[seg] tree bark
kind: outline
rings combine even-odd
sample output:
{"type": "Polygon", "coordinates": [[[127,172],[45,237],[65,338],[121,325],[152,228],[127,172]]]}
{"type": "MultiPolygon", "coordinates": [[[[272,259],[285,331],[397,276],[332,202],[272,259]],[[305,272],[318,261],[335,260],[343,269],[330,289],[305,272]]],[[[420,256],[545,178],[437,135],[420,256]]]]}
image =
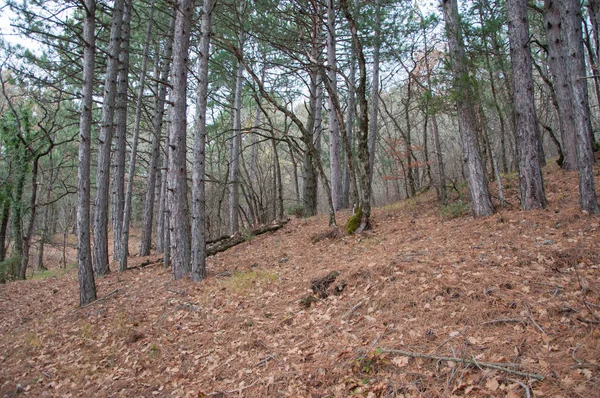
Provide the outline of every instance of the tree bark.
{"type": "MultiPolygon", "coordinates": [[[[171,62],[173,43],[173,36],[175,24],[174,15],[171,19],[169,30],[170,33],[166,40],[164,62],[157,75],[159,81],[155,106],[152,124],[153,128],[150,166],[147,180],[142,233],[140,256],[146,256],[150,254],[152,235],[154,220],[154,208],[156,195],[157,177],[161,172],[159,165],[161,146],[161,141],[167,91],[171,62]]],[[[159,251],[158,243],[163,241],[162,237],[157,227],[157,251],[162,252],[162,244],[159,251]]],[[[164,217],[159,211],[158,218],[160,219],[164,217]]],[[[159,197],[162,195],[161,191],[159,197]]]]}
{"type": "Polygon", "coordinates": [[[518,153],[520,187],[521,197],[521,206],[524,210],[541,209],[546,207],[546,201],[543,180],[539,155],[540,135],[535,106],[532,70],[532,62],[529,44],[530,40],[527,12],[527,4],[520,0],[507,0],[508,31],[510,47],[514,93],[514,105],[516,121],[516,133],[518,153]]]}
{"type": "MultiPolygon", "coordinates": [[[[134,123],[133,139],[126,185],[125,200],[123,211],[121,231],[121,241],[119,247],[120,255],[119,271],[124,271],[127,267],[127,258],[129,254],[129,236],[134,178],[136,166],[137,154],[144,93],[149,52],[149,48],[152,30],[154,9],[154,0],[151,1],[150,8],[150,15],[146,31],[146,35],[142,57],[142,62],[140,74],[138,97],[136,104],[134,123]]],[[[117,238],[115,233],[115,239],[117,238]]]]}
{"type": "Polygon", "coordinates": [[[379,96],[379,75],[380,57],[381,37],[382,21],[380,0],[375,0],[375,19],[374,28],[375,32],[374,39],[372,75],[371,94],[371,106],[369,124],[369,177],[372,182],[374,168],[377,133],[377,123],[379,96]]]}
{"type": "Polygon", "coordinates": [[[459,127],[463,151],[464,163],[471,201],[473,214],[475,217],[492,215],[494,210],[489,195],[487,180],[478,147],[476,126],[474,96],[470,81],[471,78],[466,67],[464,44],[459,19],[457,0],[441,0],[446,26],[446,33],[450,54],[451,68],[453,76],[459,122],[459,127]]]}
{"type": "Polygon", "coordinates": [[[83,69],[82,108],[80,117],[79,136],[78,167],[77,212],[78,258],[78,275],[80,295],[80,307],[96,300],[96,290],[92,262],[90,238],[90,174],[91,152],[91,136],[93,97],[95,53],[95,15],[96,5],[95,0],[84,0],[84,6],[83,41],[84,39],[83,69]]]}
{"type": "Polygon", "coordinates": [[[172,82],[172,97],[171,124],[169,134],[167,186],[167,196],[169,211],[169,222],[172,266],[174,279],[179,279],[189,274],[191,257],[189,215],[187,199],[186,141],[187,131],[186,113],[187,109],[187,78],[189,51],[189,45],[193,14],[193,0],[179,0],[177,4],[174,42],[173,49],[172,82]]]}
{"type": "Polygon", "coordinates": [[[98,161],[96,173],[96,196],[94,206],[94,231],[93,265],[96,275],[104,275],[110,272],[109,266],[108,245],[108,202],[109,194],[111,146],[113,136],[114,124],[115,101],[120,49],[123,14],[124,0],[114,0],[111,30],[104,90],[101,123],[98,150],[98,161]]]}
{"type": "Polygon", "coordinates": [[[214,0],[204,0],[203,3],[197,79],[198,83],[196,95],[196,112],[194,148],[194,158],[192,194],[192,208],[191,277],[192,281],[199,281],[206,278],[206,232],[205,228],[206,208],[205,169],[205,152],[207,131],[206,126],[206,117],[208,93],[208,75],[212,10],[214,6],[214,0]]]}
{"type": "Polygon", "coordinates": [[[569,80],[566,53],[566,36],[565,25],[561,23],[560,8],[556,0],[545,0],[544,21],[545,22],[548,45],[548,63],[554,82],[555,95],[558,111],[560,131],[562,144],[563,160],[560,166],[565,170],[577,170],[577,136],[572,132],[576,131],[574,110],[572,104],[572,93],[569,80]]]}
{"type": "MultiPolygon", "coordinates": [[[[342,184],[340,150],[340,122],[335,111],[332,96],[330,93],[329,98],[329,105],[330,165],[330,174],[331,192],[334,209],[336,211],[344,207],[342,200],[342,184]]],[[[336,70],[337,66],[336,54],[335,17],[334,0],[328,0],[327,17],[327,22],[326,26],[327,34],[327,59],[328,67],[327,71],[328,79],[334,95],[337,95],[337,74],[336,70]]]]}
{"type": "MultiPolygon", "coordinates": [[[[232,235],[239,231],[239,220],[238,216],[239,198],[239,191],[241,144],[241,121],[242,103],[243,73],[244,67],[240,61],[238,61],[236,71],[236,81],[234,94],[233,111],[233,118],[232,135],[230,157],[229,194],[229,201],[230,229],[232,235]]],[[[240,50],[243,48],[243,39],[239,39],[240,50]]]]}
{"type": "Polygon", "coordinates": [[[581,7],[578,0],[561,0],[561,19],[564,26],[567,45],[567,64],[572,95],[577,141],[577,154],[579,178],[580,203],[581,209],[593,214],[597,214],[599,210],[596,196],[593,169],[594,158],[592,149],[590,113],[587,85],[585,61],[583,52],[581,7]]]}
{"type": "Polygon", "coordinates": [[[125,180],[126,157],[127,147],[127,120],[128,100],[129,78],[129,58],[131,14],[132,0],[125,0],[123,10],[123,17],[121,33],[121,46],[120,50],[117,88],[115,106],[115,127],[114,138],[115,146],[114,169],[112,184],[113,188],[112,203],[113,235],[113,260],[119,260],[128,255],[128,250],[122,246],[122,237],[125,201],[125,190],[124,186],[125,180]]]}

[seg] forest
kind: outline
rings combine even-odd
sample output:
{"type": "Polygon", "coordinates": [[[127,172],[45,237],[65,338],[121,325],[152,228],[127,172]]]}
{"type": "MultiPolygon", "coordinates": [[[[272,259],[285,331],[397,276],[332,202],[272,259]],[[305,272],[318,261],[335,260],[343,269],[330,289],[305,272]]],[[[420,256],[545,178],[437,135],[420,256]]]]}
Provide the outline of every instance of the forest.
{"type": "MultiPolygon", "coordinates": [[[[131,361],[132,345],[143,343],[148,363],[135,371],[138,376],[156,365],[156,358],[176,358],[158,343],[144,343],[168,324],[180,331],[168,309],[176,305],[177,319],[225,323],[217,334],[237,327],[252,336],[250,314],[236,326],[219,312],[250,311],[249,296],[274,309],[260,315],[280,328],[236,345],[266,351],[240,368],[238,375],[216,376],[197,387],[193,396],[454,396],[480,392],[500,396],[589,396],[599,376],[597,326],[600,322],[598,280],[598,205],[595,179],[600,151],[600,0],[570,0],[2,0],[0,8],[0,178],[0,294],[3,336],[21,329],[24,305],[36,307],[35,291],[52,301],[51,323],[77,316],[75,339],[87,350],[120,332],[127,355],[110,366],[107,396],[185,396],[177,384],[131,389],[118,385],[115,370],[131,361]],[[374,338],[362,324],[364,346],[353,356],[337,347],[352,376],[329,373],[335,363],[301,371],[299,363],[314,363],[296,344],[295,363],[279,376],[288,391],[267,375],[248,381],[243,375],[285,360],[261,346],[271,333],[293,333],[300,313],[314,324],[322,344],[335,346],[328,323],[333,313],[344,328],[406,301],[409,289],[435,286],[423,264],[445,267],[447,262],[467,276],[463,285],[440,270],[444,290],[431,301],[469,300],[479,318],[494,293],[528,293],[508,301],[507,308],[521,310],[519,317],[494,312],[477,324],[497,327],[496,339],[502,339],[503,329],[537,335],[549,354],[534,372],[523,371],[507,353],[489,361],[452,350],[445,355],[427,350],[436,338],[434,326],[424,328],[424,343],[409,351],[376,347],[399,323],[390,318],[374,338]],[[548,377],[554,328],[568,341],[582,337],[581,343],[558,348],[562,356],[553,359],[580,373],[555,372],[560,382],[535,390],[534,385],[548,377]],[[569,333],[561,328],[565,322],[541,326],[534,306],[563,297],[558,312],[578,317],[569,333]],[[360,301],[355,291],[405,278],[395,304],[374,304],[374,294],[360,301]],[[402,381],[411,388],[399,388],[389,379],[390,367],[412,366],[425,376],[402,381]],[[136,306],[133,296],[145,299],[144,315],[153,322],[144,329],[138,313],[114,312],[118,306],[136,306]],[[278,297],[301,287],[314,294],[294,293],[294,311],[278,297]],[[482,239],[505,236],[488,254],[482,239]],[[103,338],[100,307],[113,324],[103,338]],[[470,372],[488,367],[495,374],[469,379],[470,372]],[[535,299],[548,293],[534,283],[555,289],[553,299],[535,299]],[[467,287],[479,274],[489,286],[467,287]],[[160,292],[162,306],[139,282],[160,292]],[[245,297],[233,306],[229,294],[245,297]],[[238,265],[246,252],[251,264],[238,265]],[[519,271],[531,276],[511,280],[519,271]]],[[[33,392],[13,383],[19,361],[0,371],[0,392],[8,395],[33,392]]],[[[17,354],[25,361],[55,336],[23,332],[24,349],[17,354]]],[[[95,382],[81,374],[77,382],[52,382],[73,392],[78,382],[85,392],[95,382]]],[[[208,358],[207,369],[220,369],[225,358],[210,352],[194,359],[208,358]]],[[[160,371],[180,375],[184,368],[174,364],[160,371]]],[[[464,328],[449,339],[469,341],[464,328]]],[[[113,354],[105,354],[90,362],[99,366],[113,354]]],[[[480,334],[472,344],[493,342],[480,334]]],[[[43,383],[54,371],[40,370],[43,383]]],[[[348,344],[361,338],[342,336],[348,344]]],[[[2,362],[12,355],[2,351],[2,362]]]]}

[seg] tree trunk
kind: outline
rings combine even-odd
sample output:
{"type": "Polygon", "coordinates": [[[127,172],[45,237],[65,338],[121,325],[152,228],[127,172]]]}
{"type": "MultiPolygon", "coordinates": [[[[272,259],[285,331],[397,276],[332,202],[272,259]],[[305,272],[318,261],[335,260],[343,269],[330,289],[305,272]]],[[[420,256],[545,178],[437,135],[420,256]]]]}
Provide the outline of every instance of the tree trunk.
{"type": "MultiPolygon", "coordinates": [[[[303,214],[306,218],[317,214],[317,204],[318,178],[317,171],[315,167],[315,159],[312,158],[312,153],[307,146],[304,152],[304,156],[303,163],[304,167],[303,174],[304,178],[303,191],[303,214]]],[[[311,71],[311,84],[309,90],[310,99],[309,100],[309,119],[307,125],[307,130],[310,134],[310,140],[314,143],[315,139],[319,137],[321,127],[320,118],[322,100],[322,93],[320,85],[320,76],[318,71],[311,71]]]]}
{"type": "MultiPolygon", "coordinates": [[[[127,267],[127,258],[129,254],[129,234],[132,202],[133,188],[136,165],[139,136],[146,76],[150,42],[153,22],[154,4],[154,0],[150,4],[151,11],[147,27],[144,47],[142,55],[142,62],[140,74],[138,97],[137,99],[135,112],[133,137],[126,188],[121,230],[121,242],[119,246],[120,252],[120,258],[119,271],[124,271],[127,267]]],[[[152,164],[149,168],[153,169],[157,166],[152,164]]],[[[150,230],[152,229],[150,222],[150,230]]],[[[115,239],[117,238],[115,233],[115,239]]]]}
{"type": "Polygon", "coordinates": [[[442,5],[446,27],[446,32],[450,54],[451,67],[453,75],[459,122],[459,127],[463,149],[464,163],[472,206],[472,210],[475,217],[492,215],[494,210],[489,195],[487,180],[478,147],[476,126],[474,97],[469,74],[466,66],[464,45],[459,20],[457,0],[442,0],[442,5]]]}
{"type": "Polygon", "coordinates": [[[206,278],[206,233],[205,229],[206,207],[205,172],[205,152],[207,131],[206,126],[206,117],[208,93],[208,79],[211,21],[214,0],[204,0],[202,16],[197,79],[198,83],[196,97],[196,127],[194,143],[194,156],[192,202],[192,210],[191,277],[192,281],[199,281],[206,278]]]}
{"type": "Polygon", "coordinates": [[[54,168],[52,152],[50,152],[49,157],[49,174],[48,180],[46,184],[46,191],[44,211],[41,229],[41,234],[39,244],[37,267],[38,271],[46,270],[47,268],[44,263],[44,250],[45,244],[49,239],[50,208],[51,207],[49,204],[52,198],[53,183],[54,177],[54,168]]]}
{"type": "Polygon", "coordinates": [[[92,262],[90,238],[90,174],[91,152],[91,136],[94,78],[95,46],[95,15],[96,5],[95,0],[85,0],[83,12],[84,16],[83,31],[84,48],[83,57],[83,73],[82,106],[79,129],[78,171],[77,208],[78,261],[78,275],[80,295],[80,307],[96,300],[96,290],[92,262]]]}
{"type": "Polygon", "coordinates": [[[521,206],[523,210],[528,210],[545,208],[546,202],[543,179],[540,165],[539,152],[539,143],[540,135],[535,106],[532,71],[532,62],[529,44],[529,26],[527,14],[527,4],[519,0],[507,0],[508,30],[510,45],[514,94],[514,105],[516,120],[516,133],[518,153],[520,187],[521,197],[521,206]]]}
{"type": "Polygon", "coordinates": [[[114,136],[115,146],[114,169],[112,184],[113,188],[112,203],[113,235],[113,260],[119,260],[128,255],[128,250],[122,246],[122,233],[123,227],[125,195],[124,188],[126,161],[127,139],[127,121],[128,99],[129,77],[129,63],[130,29],[132,0],[124,0],[123,17],[121,35],[121,45],[119,57],[119,64],[117,88],[115,107],[115,127],[114,136]]]}
{"type": "Polygon", "coordinates": [[[189,274],[191,256],[189,218],[189,213],[187,199],[186,142],[187,130],[186,114],[187,108],[187,78],[189,51],[189,45],[193,14],[193,0],[179,0],[176,12],[175,32],[173,49],[172,82],[172,97],[171,124],[169,132],[167,187],[167,198],[169,210],[169,222],[172,266],[174,279],[179,279],[189,274]]]}
{"type": "Polygon", "coordinates": [[[555,0],[545,0],[545,9],[544,16],[548,45],[548,64],[553,77],[556,102],[557,104],[562,145],[563,159],[561,166],[564,170],[577,170],[577,136],[572,132],[576,131],[574,110],[572,104],[572,92],[570,86],[566,55],[567,51],[566,46],[565,26],[561,21],[560,8],[555,0]]]}
{"type": "Polygon", "coordinates": [[[379,75],[380,57],[381,37],[382,21],[380,0],[375,0],[375,17],[374,28],[375,32],[374,39],[372,75],[371,94],[371,105],[369,131],[369,178],[372,182],[374,168],[377,133],[377,123],[379,96],[379,75]]]}
{"type": "Polygon", "coordinates": [[[597,214],[599,210],[595,190],[593,167],[594,162],[591,138],[591,128],[589,104],[587,88],[586,69],[583,51],[581,8],[578,0],[561,0],[561,19],[564,26],[567,45],[567,64],[572,94],[577,141],[577,152],[579,179],[580,201],[581,209],[593,214],[597,214]]]}
{"type": "Polygon", "coordinates": [[[5,197],[0,203],[1,204],[0,223],[0,263],[6,259],[6,239],[9,219],[10,217],[10,211],[11,205],[9,197],[5,197]]]}
{"type": "Polygon", "coordinates": [[[359,70],[359,83],[357,89],[359,130],[358,131],[358,146],[360,193],[360,206],[362,210],[361,224],[356,231],[358,233],[362,232],[370,227],[371,197],[371,183],[372,185],[370,166],[371,163],[369,151],[369,130],[368,107],[366,91],[366,83],[367,77],[366,66],[366,62],[356,23],[348,8],[347,0],[341,0],[340,4],[350,28],[354,51],[357,57],[357,62],[359,70]]]}
{"type": "MultiPolygon", "coordinates": [[[[242,100],[243,78],[243,72],[244,66],[238,61],[236,72],[236,81],[234,94],[233,111],[233,122],[230,158],[229,193],[229,209],[231,233],[233,235],[239,231],[238,207],[239,207],[239,191],[241,144],[241,124],[242,100]]],[[[243,39],[239,39],[240,48],[243,48],[243,39]]]]}
{"type": "MultiPolygon", "coordinates": [[[[340,122],[334,109],[332,96],[330,93],[329,98],[329,114],[330,156],[330,171],[331,193],[333,204],[335,211],[345,207],[342,201],[342,184],[340,150],[340,122]]],[[[334,95],[337,95],[337,75],[336,71],[337,65],[336,54],[335,17],[334,0],[328,0],[326,32],[327,30],[327,58],[328,67],[327,71],[328,79],[334,95]]]]}
{"type": "MultiPolygon", "coordinates": [[[[146,195],[144,205],[144,212],[140,256],[146,256],[150,254],[152,235],[154,220],[154,210],[156,195],[157,177],[162,174],[159,165],[161,146],[161,141],[167,91],[171,62],[173,43],[173,36],[175,24],[175,19],[173,15],[170,20],[169,33],[165,45],[165,58],[162,66],[156,74],[159,80],[157,92],[157,97],[152,124],[153,128],[150,167],[146,187],[146,195]]],[[[162,236],[157,228],[157,251],[162,253],[162,236]],[[158,246],[158,242],[161,242],[160,251],[158,246]]],[[[160,211],[158,215],[159,220],[164,218],[160,211]]],[[[159,197],[162,197],[162,191],[159,191],[159,197]]]]}
{"type": "Polygon", "coordinates": [[[94,206],[94,227],[93,231],[94,237],[93,260],[94,272],[98,275],[104,275],[110,272],[108,250],[108,206],[110,171],[111,145],[114,127],[115,99],[119,60],[124,0],[115,0],[114,4],[108,53],[107,68],[104,89],[101,123],[101,128],[98,149],[98,161],[96,173],[96,196],[94,206]]]}

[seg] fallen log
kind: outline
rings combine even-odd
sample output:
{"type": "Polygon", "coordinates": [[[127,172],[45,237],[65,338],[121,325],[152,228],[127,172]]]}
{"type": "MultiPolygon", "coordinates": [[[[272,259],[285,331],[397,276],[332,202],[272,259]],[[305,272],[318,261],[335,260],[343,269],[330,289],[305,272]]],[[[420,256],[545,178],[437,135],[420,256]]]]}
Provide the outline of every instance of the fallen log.
{"type": "Polygon", "coordinates": [[[229,249],[248,240],[248,235],[253,236],[257,236],[265,233],[270,232],[276,231],[282,228],[287,223],[287,219],[277,224],[264,225],[251,231],[246,235],[234,235],[228,239],[224,239],[220,238],[215,244],[211,244],[207,243],[206,257],[211,256],[229,249]]]}

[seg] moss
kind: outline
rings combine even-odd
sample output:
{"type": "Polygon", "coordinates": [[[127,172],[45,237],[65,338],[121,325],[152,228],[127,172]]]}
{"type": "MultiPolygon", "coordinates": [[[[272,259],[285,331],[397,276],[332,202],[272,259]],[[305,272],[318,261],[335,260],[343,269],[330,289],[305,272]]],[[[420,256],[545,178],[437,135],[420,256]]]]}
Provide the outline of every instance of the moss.
{"type": "Polygon", "coordinates": [[[345,225],[345,231],[349,234],[353,234],[359,227],[361,223],[362,215],[362,207],[358,207],[354,214],[349,218],[345,225]]]}

